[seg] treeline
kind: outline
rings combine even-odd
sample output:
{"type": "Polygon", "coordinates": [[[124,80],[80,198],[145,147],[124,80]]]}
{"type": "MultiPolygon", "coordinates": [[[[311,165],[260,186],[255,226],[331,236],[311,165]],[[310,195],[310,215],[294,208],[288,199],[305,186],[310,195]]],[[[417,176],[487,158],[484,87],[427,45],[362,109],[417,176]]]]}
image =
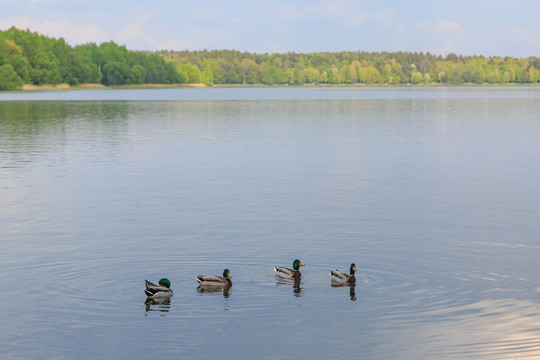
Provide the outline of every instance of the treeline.
{"type": "Polygon", "coordinates": [[[25,84],[32,84],[37,85],[66,83],[73,85],[88,83],[101,83],[108,86],[113,85],[155,83],[179,83],[181,79],[173,64],[166,63],[161,55],[140,52],[128,51],[125,46],[119,46],[113,42],[103,43],[99,45],[89,44],[72,47],[66,44],[64,39],[53,39],[28,30],[20,30],[13,27],[5,31],[0,31],[0,89],[15,89],[25,84]]]}
{"type": "Polygon", "coordinates": [[[296,53],[278,54],[256,54],[229,50],[211,51],[163,51],[159,52],[168,62],[176,63],[176,68],[185,82],[191,83],[222,84],[288,84],[292,85],[313,84],[447,84],[452,85],[470,83],[478,84],[517,83],[538,83],[540,79],[540,58],[533,57],[524,59],[509,57],[487,57],[479,56],[467,57],[450,54],[445,57],[421,53],[399,52],[352,52],[300,54],[296,53]]]}
{"type": "Polygon", "coordinates": [[[264,84],[268,85],[341,84],[439,84],[457,85],[468,83],[477,84],[536,83],[540,82],[540,58],[534,57],[525,58],[472,56],[468,57],[451,54],[445,57],[424,53],[398,52],[363,52],[260,54],[230,50],[198,51],[167,51],[153,52],[131,51],[112,42],[97,45],[93,43],[71,47],[62,39],[53,39],[28,30],[20,30],[13,27],[5,31],[0,31],[0,89],[17,89],[23,84],[40,85],[66,83],[73,85],[88,83],[100,83],[107,86],[137,84],[186,84],[203,83],[207,85],[220,84],[264,84]]]}

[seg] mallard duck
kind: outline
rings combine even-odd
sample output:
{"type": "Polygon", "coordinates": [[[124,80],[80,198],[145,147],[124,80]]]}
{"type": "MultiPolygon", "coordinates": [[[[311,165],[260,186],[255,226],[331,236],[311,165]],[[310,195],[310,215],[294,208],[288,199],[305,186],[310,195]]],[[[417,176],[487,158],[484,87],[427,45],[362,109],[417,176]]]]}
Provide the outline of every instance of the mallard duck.
{"type": "Polygon", "coordinates": [[[195,278],[199,282],[200,286],[223,286],[227,287],[232,286],[231,276],[229,270],[225,269],[222,277],[216,276],[202,276],[200,275],[195,278]]]}
{"type": "Polygon", "coordinates": [[[159,280],[158,286],[146,280],[145,281],[145,287],[146,285],[145,293],[149,299],[164,299],[169,298],[173,296],[173,292],[170,288],[171,283],[168,279],[164,278],[159,280]]]}
{"type": "Polygon", "coordinates": [[[301,277],[301,274],[298,268],[305,265],[299,261],[301,260],[296,259],[293,263],[293,269],[277,266],[274,267],[274,271],[275,271],[277,276],[279,276],[283,278],[292,279],[296,279],[301,277]]]}
{"type": "Polygon", "coordinates": [[[353,262],[350,267],[350,275],[348,275],[337,270],[333,270],[330,272],[331,280],[338,283],[343,284],[352,284],[356,283],[355,273],[356,269],[355,265],[353,262]]]}

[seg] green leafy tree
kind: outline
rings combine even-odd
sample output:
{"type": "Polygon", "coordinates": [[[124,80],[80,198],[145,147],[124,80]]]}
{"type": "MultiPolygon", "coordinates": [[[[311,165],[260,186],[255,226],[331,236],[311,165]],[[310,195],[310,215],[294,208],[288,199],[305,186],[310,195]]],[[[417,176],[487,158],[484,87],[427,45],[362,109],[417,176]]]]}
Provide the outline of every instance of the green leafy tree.
{"type": "Polygon", "coordinates": [[[236,71],[236,67],[234,65],[229,68],[229,70],[226,76],[226,82],[224,83],[233,84],[242,84],[243,80],[242,78],[242,74],[241,74],[236,71]]]}
{"type": "Polygon", "coordinates": [[[202,73],[202,81],[205,85],[210,86],[214,84],[214,79],[211,65],[206,65],[202,73]]]}
{"type": "Polygon", "coordinates": [[[285,70],[284,75],[286,79],[286,82],[290,85],[295,85],[297,80],[295,78],[295,72],[293,68],[289,68],[285,70]]]}
{"type": "Polygon", "coordinates": [[[312,83],[317,83],[321,82],[321,75],[317,69],[313,67],[310,67],[305,70],[305,71],[307,82],[312,83]]]}
{"type": "Polygon", "coordinates": [[[490,84],[498,83],[502,82],[501,77],[499,70],[494,70],[487,74],[486,78],[486,82],[490,84]]]}
{"type": "Polygon", "coordinates": [[[411,74],[411,77],[410,82],[413,84],[418,84],[423,82],[424,80],[422,73],[416,70],[413,70],[411,74]]]}
{"type": "Polygon", "coordinates": [[[18,88],[24,84],[22,80],[15,70],[11,64],[5,64],[0,67],[0,90],[13,90],[18,88]]]}
{"type": "Polygon", "coordinates": [[[180,75],[182,77],[182,81],[179,82],[182,83],[186,83],[197,84],[202,82],[201,79],[201,74],[200,70],[196,65],[188,64],[177,64],[176,67],[177,71],[180,75]]]}
{"type": "Polygon", "coordinates": [[[531,66],[528,71],[529,75],[529,82],[534,83],[538,83],[540,80],[540,71],[537,69],[531,66]]]}
{"type": "Polygon", "coordinates": [[[127,76],[126,83],[129,84],[143,84],[146,77],[146,69],[140,65],[136,64],[131,67],[129,72],[127,76]]]}

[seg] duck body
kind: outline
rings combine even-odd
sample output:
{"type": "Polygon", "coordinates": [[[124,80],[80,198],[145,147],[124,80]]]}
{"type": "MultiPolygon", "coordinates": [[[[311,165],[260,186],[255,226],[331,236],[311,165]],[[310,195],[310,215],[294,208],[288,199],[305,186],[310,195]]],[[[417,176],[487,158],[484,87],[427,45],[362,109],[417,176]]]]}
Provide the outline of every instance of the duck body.
{"type": "Polygon", "coordinates": [[[204,276],[200,275],[196,277],[196,279],[200,285],[201,286],[224,287],[228,287],[232,286],[231,276],[229,270],[225,269],[222,277],[218,276],[204,276]]]}
{"type": "Polygon", "coordinates": [[[347,274],[343,273],[338,270],[333,270],[330,272],[330,276],[332,281],[340,284],[355,284],[356,282],[355,274],[356,268],[354,263],[350,265],[350,270],[349,274],[347,274]]]}
{"type": "Polygon", "coordinates": [[[296,259],[293,263],[293,269],[277,266],[274,267],[274,271],[275,271],[277,276],[288,279],[298,279],[302,276],[298,268],[305,265],[299,261],[301,260],[296,259]]]}
{"type": "Polygon", "coordinates": [[[173,296],[173,292],[170,288],[170,280],[164,278],[159,281],[158,286],[146,280],[145,281],[145,285],[146,287],[144,291],[149,299],[165,299],[169,298],[173,296]]]}

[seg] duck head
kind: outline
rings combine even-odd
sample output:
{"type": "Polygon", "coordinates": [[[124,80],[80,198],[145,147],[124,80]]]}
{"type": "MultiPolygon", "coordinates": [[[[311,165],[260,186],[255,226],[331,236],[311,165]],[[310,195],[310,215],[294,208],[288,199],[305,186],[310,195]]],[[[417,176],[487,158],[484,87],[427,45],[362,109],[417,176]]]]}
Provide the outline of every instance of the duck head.
{"type": "Polygon", "coordinates": [[[295,261],[294,259],[293,265],[293,269],[295,270],[299,270],[299,266],[300,267],[305,265],[299,261],[301,260],[296,259],[295,261]]]}

